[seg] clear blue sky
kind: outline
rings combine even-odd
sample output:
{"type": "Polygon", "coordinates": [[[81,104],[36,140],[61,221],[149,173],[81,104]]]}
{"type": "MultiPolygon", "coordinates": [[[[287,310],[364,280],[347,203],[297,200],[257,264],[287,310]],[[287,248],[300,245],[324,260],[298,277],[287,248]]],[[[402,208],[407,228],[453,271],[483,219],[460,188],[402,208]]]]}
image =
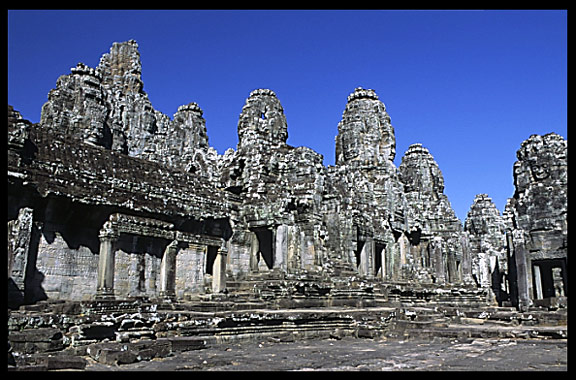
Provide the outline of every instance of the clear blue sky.
{"type": "Polygon", "coordinates": [[[397,147],[396,166],[410,144],[420,142],[431,151],[444,175],[446,193],[459,218],[464,220],[476,193],[488,193],[501,211],[514,192],[512,171],[519,145],[532,134],[555,132],[567,138],[567,11],[443,11],[357,10],[197,11],[49,11],[8,10],[8,102],[34,123],[39,121],[41,108],[59,76],[67,74],[79,61],[96,68],[102,54],[108,52],[112,43],[134,39],[138,42],[142,62],[144,87],[154,107],[171,117],[180,105],[196,101],[204,111],[210,144],[222,153],[229,147],[236,148],[238,117],[245,100],[254,88],[269,88],[275,91],[283,106],[288,121],[289,145],[307,146],[324,155],[325,166],[334,164],[334,140],[348,94],[359,86],[374,89],[386,106],[396,133],[397,147]]]}

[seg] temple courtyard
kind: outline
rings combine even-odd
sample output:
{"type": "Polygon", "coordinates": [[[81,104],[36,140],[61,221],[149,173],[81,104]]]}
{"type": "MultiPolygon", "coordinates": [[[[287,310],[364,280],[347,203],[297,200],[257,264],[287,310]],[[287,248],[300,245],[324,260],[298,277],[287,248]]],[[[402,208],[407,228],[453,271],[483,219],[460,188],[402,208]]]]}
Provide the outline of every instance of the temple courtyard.
{"type": "Polygon", "coordinates": [[[342,339],[313,340],[289,342],[275,342],[271,341],[238,343],[219,345],[201,350],[182,352],[170,357],[116,366],[104,365],[91,360],[84,370],[91,371],[395,371],[399,370],[408,371],[566,371],[568,361],[567,340],[513,339],[472,339],[456,340],[452,339],[416,340],[356,339],[349,336],[342,339]]]}

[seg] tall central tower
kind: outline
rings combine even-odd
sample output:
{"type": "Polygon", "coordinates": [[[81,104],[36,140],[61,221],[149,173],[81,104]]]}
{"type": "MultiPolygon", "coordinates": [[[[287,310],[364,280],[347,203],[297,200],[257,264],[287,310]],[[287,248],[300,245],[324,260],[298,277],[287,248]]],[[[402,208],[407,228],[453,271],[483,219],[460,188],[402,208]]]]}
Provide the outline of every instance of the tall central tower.
{"type": "Polygon", "coordinates": [[[374,90],[359,87],[350,95],[340,123],[338,125],[338,135],[336,139],[336,165],[383,166],[394,160],[396,152],[396,144],[393,127],[390,122],[390,118],[383,103],[379,99],[374,90]]]}

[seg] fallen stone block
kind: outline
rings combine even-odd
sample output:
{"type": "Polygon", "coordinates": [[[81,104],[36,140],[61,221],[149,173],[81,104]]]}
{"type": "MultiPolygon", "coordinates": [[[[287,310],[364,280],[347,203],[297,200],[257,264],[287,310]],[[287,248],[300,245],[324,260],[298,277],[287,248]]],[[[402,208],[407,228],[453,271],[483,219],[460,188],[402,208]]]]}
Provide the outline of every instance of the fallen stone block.
{"type": "Polygon", "coordinates": [[[77,356],[65,355],[57,355],[55,356],[49,356],[42,358],[38,360],[38,364],[45,365],[48,370],[74,369],[77,369],[81,370],[85,369],[87,363],[86,359],[77,356]]]}
{"type": "Polygon", "coordinates": [[[138,361],[138,357],[134,352],[126,350],[127,351],[122,351],[111,349],[105,349],[101,350],[97,360],[100,363],[108,365],[115,365],[128,364],[133,363],[138,361]]]}
{"type": "Polygon", "coordinates": [[[64,348],[64,339],[62,332],[56,328],[37,328],[35,329],[28,329],[21,331],[10,331],[8,337],[14,351],[27,354],[42,352],[58,351],[64,348]]]}
{"type": "Polygon", "coordinates": [[[207,348],[206,340],[193,337],[170,337],[168,338],[160,338],[156,341],[161,341],[166,340],[170,342],[172,349],[172,351],[177,352],[196,350],[207,348]]]}
{"type": "Polygon", "coordinates": [[[76,326],[71,327],[69,331],[75,339],[94,339],[98,340],[111,339],[115,339],[116,335],[116,327],[114,323],[110,322],[95,322],[95,323],[76,326]]]}
{"type": "Polygon", "coordinates": [[[138,342],[130,343],[129,350],[135,352],[140,359],[138,360],[150,360],[154,358],[161,358],[166,357],[170,355],[172,351],[172,343],[167,340],[143,340],[138,342]]]}
{"type": "Polygon", "coordinates": [[[143,340],[138,342],[128,343],[109,342],[105,343],[99,343],[91,345],[87,348],[87,354],[100,363],[110,365],[117,365],[133,363],[139,361],[145,361],[157,358],[161,358],[169,356],[172,352],[172,343],[167,339],[161,340],[143,340]]]}
{"type": "Polygon", "coordinates": [[[379,332],[375,329],[367,327],[359,327],[356,333],[357,338],[365,338],[372,339],[378,336],[379,336],[379,332]]]}
{"type": "Polygon", "coordinates": [[[283,342],[293,342],[295,341],[294,334],[291,332],[285,332],[287,333],[283,333],[272,336],[270,336],[266,339],[270,342],[276,343],[283,342]]]}
{"type": "Polygon", "coordinates": [[[128,344],[110,343],[99,343],[88,346],[87,350],[87,354],[93,359],[100,363],[110,365],[129,364],[137,361],[137,355],[129,350],[128,344]]]}

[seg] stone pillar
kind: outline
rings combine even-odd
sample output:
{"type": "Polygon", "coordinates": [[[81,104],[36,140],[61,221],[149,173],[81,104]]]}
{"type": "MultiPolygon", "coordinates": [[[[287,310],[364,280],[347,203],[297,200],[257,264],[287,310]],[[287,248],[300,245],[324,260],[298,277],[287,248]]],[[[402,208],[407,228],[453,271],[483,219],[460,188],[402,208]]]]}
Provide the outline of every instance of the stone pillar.
{"type": "Polygon", "coordinates": [[[8,287],[7,292],[8,306],[16,308],[25,302],[26,294],[32,279],[34,278],[34,261],[30,265],[28,260],[35,260],[35,258],[30,258],[30,248],[33,232],[38,235],[38,231],[32,231],[38,227],[35,227],[33,221],[33,209],[25,207],[20,209],[16,220],[12,220],[7,223],[7,265],[8,287]]]}
{"type": "Polygon", "coordinates": [[[373,277],[373,273],[372,267],[373,269],[374,242],[372,238],[367,238],[362,247],[360,255],[360,264],[358,268],[359,274],[364,276],[373,277]]]}
{"type": "Polygon", "coordinates": [[[470,252],[469,243],[469,239],[467,233],[463,233],[460,235],[460,239],[462,250],[462,259],[460,267],[461,271],[462,282],[466,285],[472,285],[475,283],[472,274],[472,262],[470,252]]]}
{"type": "Polygon", "coordinates": [[[285,271],[286,269],[288,246],[288,240],[289,230],[287,225],[279,225],[276,230],[275,237],[275,246],[274,265],[273,263],[274,268],[279,268],[285,271]]]}
{"type": "Polygon", "coordinates": [[[178,242],[174,239],[166,248],[162,258],[160,270],[160,296],[168,300],[175,300],[176,296],[175,292],[176,278],[176,261],[178,250],[178,242]]]}
{"type": "Polygon", "coordinates": [[[434,270],[436,278],[436,282],[442,284],[446,282],[445,264],[442,249],[442,238],[436,236],[432,241],[432,259],[434,263],[434,270]]]}
{"type": "Polygon", "coordinates": [[[258,272],[258,262],[259,242],[256,233],[250,231],[249,233],[250,237],[250,258],[249,263],[250,271],[253,272],[258,272]]]}
{"type": "Polygon", "coordinates": [[[402,233],[398,240],[399,247],[400,251],[400,265],[403,266],[407,264],[408,262],[408,258],[409,254],[410,244],[408,239],[404,233],[402,233]]]}
{"type": "Polygon", "coordinates": [[[226,288],[226,271],[227,253],[227,249],[226,244],[227,243],[223,242],[220,248],[213,264],[212,290],[212,293],[219,293],[223,292],[226,288]]]}
{"type": "Polygon", "coordinates": [[[484,252],[479,252],[477,256],[478,256],[478,280],[481,287],[486,288],[490,288],[491,283],[490,268],[490,257],[488,253],[484,252]]]}
{"type": "Polygon", "coordinates": [[[100,241],[100,247],[98,267],[97,288],[96,299],[114,299],[114,282],[115,260],[115,250],[114,243],[119,237],[118,233],[113,230],[110,222],[106,222],[99,235],[100,241]]]}
{"type": "Polygon", "coordinates": [[[408,264],[412,261],[410,253],[410,243],[407,237],[403,232],[398,239],[398,243],[400,254],[400,277],[403,279],[409,279],[410,275],[408,268],[408,264]]]}
{"type": "Polygon", "coordinates": [[[8,222],[8,278],[11,278],[22,292],[24,289],[27,263],[31,237],[32,233],[33,215],[33,209],[24,207],[19,210],[18,217],[15,221],[8,222]]]}
{"type": "Polygon", "coordinates": [[[385,270],[385,279],[387,280],[394,281],[398,279],[398,272],[396,262],[398,262],[397,256],[399,256],[398,250],[398,244],[393,240],[388,244],[387,244],[385,250],[384,248],[385,254],[384,263],[383,263],[385,270]]]}
{"type": "Polygon", "coordinates": [[[536,288],[536,299],[543,299],[544,297],[543,295],[542,282],[540,270],[540,266],[539,265],[535,265],[533,266],[534,276],[534,280],[536,288]]]}
{"type": "Polygon", "coordinates": [[[525,245],[523,230],[514,230],[513,235],[514,253],[516,268],[518,295],[518,306],[521,311],[525,311],[528,307],[532,305],[532,301],[530,297],[530,274],[526,257],[527,251],[525,245]]]}
{"type": "Polygon", "coordinates": [[[451,252],[448,252],[446,258],[447,256],[447,260],[448,282],[455,284],[460,282],[460,277],[458,271],[457,261],[455,253],[451,252]]]}

